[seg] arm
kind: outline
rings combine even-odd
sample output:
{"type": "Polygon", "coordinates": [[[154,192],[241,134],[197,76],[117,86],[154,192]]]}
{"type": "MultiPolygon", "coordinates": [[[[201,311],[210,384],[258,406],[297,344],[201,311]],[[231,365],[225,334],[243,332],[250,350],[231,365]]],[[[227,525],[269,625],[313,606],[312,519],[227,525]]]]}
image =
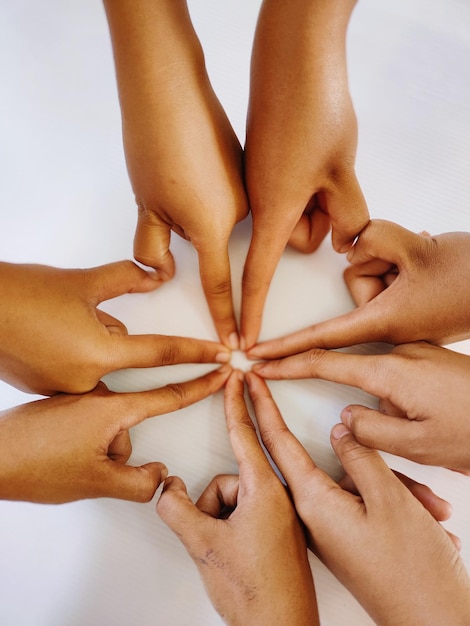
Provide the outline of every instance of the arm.
{"type": "Polygon", "coordinates": [[[191,22],[185,0],[104,0],[113,46],[122,116],[124,145],[128,169],[138,208],[138,221],[134,243],[134,252],[137,260],[156,269],[161,280],[168,280],[174,275],[174,261],[170,249],[170,234],[172,230],[192,242],[198,254],[202,285],[220,338],[226,344],[237,349],[238,335],[232,302],[228,248],[228,239],[235,224],[247,215],[247,204],[242,177],[242,151],[234,132],[210,84],[205,67],[203,52],[191,22]]]}
{"type": "Polygon", "coordinates": [[[152,462],[137,468],[126,465],[131,453],[129,429],[150,417],[178,410],[212,394],[222,387],[231,371],[226,367],[189,382],[169,385],[160,389],[135,393],[112,393],[101,382],[94,391],[84,395],[60,395],[19,406],[3,412],[0,417],[0,499],[48,503],[62,503],[86,498],[111,497],[140,502],[150,501],[160,483],[167,475],[167,469],[162,463],[152,462]]]}
{"type": "Polygon", "coordinates": [[[345,43],[347,27],[355,0],[332,2],[328,0],[265,0],[262,5],[253,48],[246,148],[246,182],[253,219],[253,234],[244,272],[241,332],[247,349],[256,342],[261,323],[263,308],[269,285],[280,257],[287,243],[304,252],[312,252],[318,247],[331,226],[334,248],[339,251],[347,250],[354,238],[368,223],[368,211],[354,171],[357,139],[357,126],[348,86],[345,43]]]}
{"type": "Polygon", "coordinates": [[[464,625],[470,622],[470,580],[453,542],[444,530],[396,477],[376,451],[362,446],[343,423],[334,427],[331,439],[334,450],[356,487],[358,495],[344,491],[315,464],[301,444],[288,429],[264,382],[253,373],[246,375],[261,435],[267,449],[286,481],[298,513],[306,527],[310,546],[323,562],[354,595],[379,626],[397,626],[401,624],[428,626],[447,624],[464,625]]]}
{"type": "Polygon", "coordinates": [[[149,367],[187,362],[227,362],[231,356],[229,350],[219,343],[186,338],[157,335],[128,335],[126,327],[119,321],[97,307],[101,302],[127,293],[152,291],[158,284],[147,273],[128,260],[86,270],[65,270],[47,266],[0,263],[0,288],[3,296],[0,300],[0,378],[23,390],[48,395],[58,392],[83,393],[94,388],[102,376],[114,370],[132,367],[149,367]]]}
{"type": "Polygon", "coordinates": [[[396,344],[422,340],[437,344],[448,344],[470,336],[470,292],[467,287],[470,270],[470,233],[446,233],[433,237],[426,234],[415,234],[396,224],[381,220],[373,220],[366,227],[348,256],[351,265],[346,269],[345,279],[358,308],[341,316],[315,325],[282,338],[262,343],[249,352],[253,358],[276,358],[305,351],[313,347],[336,348],[365,342],[380,341],[396,344]]]}
{"type": "Polygon", "coordinates": [[[175,477],[167,478],[157,506],[158,513],[182,541],[197,566],[211,601],[226,623],[232,626],[257,626],[261,624],[275,624],[279,626],[312,626],[319,625],[314,586],[308,561],[304,534],[287,493],[272,469],[259,444],[254,426],[249,417],[243,398],[243,379],[236,371],[227,382],[225,394],[225,410],[230,440],[240,471],[240,476],[218,476],[210,484],[196,503],[192,503],[181,480],[175,477]]]}

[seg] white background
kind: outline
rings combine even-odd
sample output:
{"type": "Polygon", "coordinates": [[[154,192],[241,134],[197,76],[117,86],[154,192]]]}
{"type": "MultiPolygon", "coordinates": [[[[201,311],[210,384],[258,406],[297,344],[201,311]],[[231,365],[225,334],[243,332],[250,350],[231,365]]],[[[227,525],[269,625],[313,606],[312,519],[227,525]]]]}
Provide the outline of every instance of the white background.
{"type": "MultiPolygon", "coordinates": [[[[135,211],[121,147],[120,121],[109,37],[103,9],[99,1],[5,0],[0,4],[0,258],[14,262],[30,261],[65,267],[87,267],[132,257],[135,211]]],[[[373,216],[394,220],[415,231],[470,230],[470,6],[465,0],[361,0],[353,14],[348,39],[350,82],[359,122],[358,174],[373,216]]],[[[155,500],[145,505],[109,500],[86,501],[57,507],[5,502],[0,504],[0,623],[10,626],[45,626],[216,625],[222,623],[207,599],[194,566],[177,539],[155,515],[155,500]]],[[[215,473],[237,471],[225,431],[221,393],[172,415],[151,419],[133,430],[134,464],[160,459],[185,480],[192,496],[196,497],[215,473]]],[[[333,253],[328,240],[315,255],[305,257],[288,250],[281,261],[268,298],[262,337],[273,337],[353,308],[341,278],[345,259],[333,253]]],[[[215,88],[243,142],[250,50],[259,1],[189,0],[190,8],[206,53],[207,64],[215,88]]],[[[172,243],[177,262],[177,277],[154,294],[125,296],[105,305],[127,325],[132,333],[154,332],[216,339],[197,276],[195,252],[175,235],[172,243]]],[[[353,389],[320,381],[277,381],[269,384],[288,422],[318,463],[334,475],[339,471],[329,445],[329,432],[343,406],[350,402],[374,403],[373,399],[353,389]]],[[[387,456],[389,462],[429,485],[454,505],[454,515],[445,526],[463,539],[463,559],[470,566],[469,479],[442,469],[423,467],[387,456]]],[[[323,626],[361,626],[372,623],[355,601],[312,556],[312,560],[323,626]]],[[[119,372],[108,377],[107,383],[115,390],[142,389],[197,376],[205,367],[190,365],[152,370],[119,372]]],[[[251,232],[248,219],[236,228],[231,243],[234,289],[238,308],[242,266],[251,232]]],[[[34,399],[0,383],[0,410],[34,399]]],[[[367,346],[362,351],[380,350],[381,346],[367,346]]]]}

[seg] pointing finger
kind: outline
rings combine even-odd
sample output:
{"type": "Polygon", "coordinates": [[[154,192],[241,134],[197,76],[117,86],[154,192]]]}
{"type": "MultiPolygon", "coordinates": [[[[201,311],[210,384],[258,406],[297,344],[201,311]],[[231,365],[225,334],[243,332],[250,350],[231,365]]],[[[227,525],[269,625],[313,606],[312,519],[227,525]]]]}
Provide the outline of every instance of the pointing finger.
{"type": "Polygon", "coordinates": [[[357,355],[319,349],[313,349],[302,353],[282,359],[260,363],[256,363],[253,367],[253,371],[261,377],[269,379],[291,379],[316,378],[357,387],[373,395],[383,397],[388,396],[391,392],[392,373],[396,368],[394,358],[389,355],[357,355]]]}
{"type": "Polygon", "coordinates": [[[221,341],[232,349],[238,349],[238,330],[233,308],[230,263],[228,252],[228,243],[226,240],[221,246],[215,246],[212,241],[210,246],[198,247],[199,266],[201,282],[213,320],[221,341]]]}
{"type": "Polygon", "coordinates": [[[222,388],[231,372],[230,366],[226,365],[221,368],[198,378],[186,382],[169,384],[159,389],[147,391],[115,394],[114,400],[122,410],[123,417],[119,425],[121,429],[129,429],[148,418],[176,411],[193,404],[209,396],[222,388]]]}
{"type": "Polygon", "coordinates": [[[109,352],[107,362],[107,373],[116,369],[152,367],[182,363],[227,363],[230,359],[230,351],[223,345],[215,342],[182,337],[159,335],[124,335],[112,334],[109,338],[109,352]]]}
{"type": "Polygon", "coordinates": [[[262,475],[267,473],[271,476],[272,470],[260,445],[254,425],[249,415],[243,396],[244,391],[243,374],[238,371],[234,371],[227,382],[225,390],[225,404],[226,422],[231,444],[240,470],[240,478],[243,482],[244,488],[248,483],[244,479],[248,475],[252,478],[257,479],[262,475]]]}
{"type": "Polygon", "coordinates": [[[308,489],[309,499],[314,498],[324,492],[325,489],[339,488],[322,470],[318,468],[305,449],[288,428],[265,382],[253,373],[247,372],[246,378],[257,419],[262,440],[272,458],[285,480],[297,504],[302,501],[304,495],[304,489],[308,489]]]}

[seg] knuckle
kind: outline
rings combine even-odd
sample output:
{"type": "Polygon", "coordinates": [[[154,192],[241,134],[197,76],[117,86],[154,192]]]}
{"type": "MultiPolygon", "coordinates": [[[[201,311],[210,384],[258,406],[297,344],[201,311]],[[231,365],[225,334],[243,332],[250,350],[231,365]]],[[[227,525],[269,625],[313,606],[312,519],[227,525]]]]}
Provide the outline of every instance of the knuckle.
{"type": "Polygon", "coordinates": [[[290,432],[287,427],[288,426],[283,425],[275,428],[268,428],[263,430],[262,435],[262,439],[265,446],[269,451],[273,451],[282,448],[282,443],[284,436],[290,432]]]}
{"type": "Polygon", "coordinates": [[[159,357],[161,365],[166,365],[173,364],[178,361],[180,355],[177,346],[174,342],[166,341],[160,348],[159,357]]]}
{"type": "Polygon", "coordinates": [[[231,295],[232,291],[232,287],[230,279],[226,278],[228,279],[221,280],[210,286],[210,290],[211,294],[214,298],[225,298],[231,295]]]}
{"type": "Polygon", "coordinates": [[[177,410],[186,406],[187,402],[187,398],[184,389],[182,385],[178,383],[171,383],[167,385],[166,384],[165,388],[169,393],[173,399],[173,403],[177,410]]]}
{"type": "Polygon", "coordinates": [[[307,363],[310,376],[314,377],[320,366],[323,364],[327,357],[327,351],[323,349],[319,348],[315,348],[306,352],[305,357],[307,363]]]}

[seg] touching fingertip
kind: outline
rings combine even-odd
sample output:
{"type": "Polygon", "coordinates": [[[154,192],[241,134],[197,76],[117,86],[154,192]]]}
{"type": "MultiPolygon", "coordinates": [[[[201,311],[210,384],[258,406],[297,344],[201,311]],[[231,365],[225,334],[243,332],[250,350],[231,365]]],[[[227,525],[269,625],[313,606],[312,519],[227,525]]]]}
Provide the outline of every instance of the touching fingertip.
{"type": "Polygon", "coordinates": [[[351,433],[351,432],[348,427],[342,423],[334,426],[332,430],[332,435],[333,439],[338,440],[351,433]]]}
{"type": "Polygon", "coordinates": [[[160,470],[160,479],[162,482],[165,481],[168,476],[169,472],[167,467],[164,465],[163,464],[160,470]]]}
{"type": "Polygon", "coordinates": [[[350,409],[346,408],[341,412],[341,419],[344,425],[349,428],[351,427],[352,417],[352,413],[350,409]]]}
{"type": "Polygon", "coordinates": [[[229,336],[228,341],[228,347],[232,350],[238,350],[240,345],[240,342],[238,334],[236,332],[232,332],[229,336]]]}
{"type": "Polygon", "coordinates": [[[215,357],[215,361],[218,363],[227,363],[230,361],[231,357],[231,352],[227,350],[228,351],[222,351],[218,353],[215,357]]]}

